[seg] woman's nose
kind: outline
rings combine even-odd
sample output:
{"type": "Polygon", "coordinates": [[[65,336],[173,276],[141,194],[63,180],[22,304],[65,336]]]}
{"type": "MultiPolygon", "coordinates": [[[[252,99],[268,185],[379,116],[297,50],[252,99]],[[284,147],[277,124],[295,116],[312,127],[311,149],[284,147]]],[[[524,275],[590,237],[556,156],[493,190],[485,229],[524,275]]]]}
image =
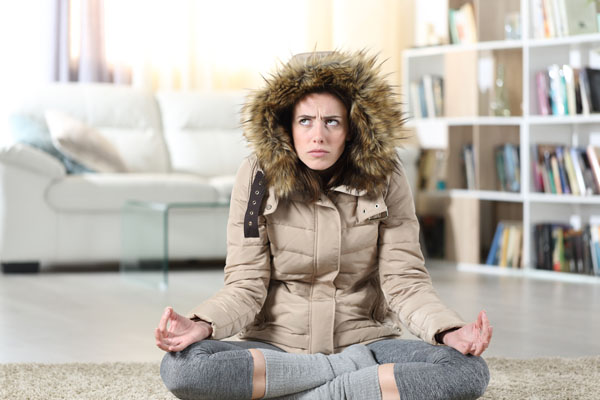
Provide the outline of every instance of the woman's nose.
{"type": "Polygon", "coordinates": [[[322,124],[318,123],[314,125],[314,131],[313,135],[312,140],[315,143],[323,143],[324,139],[324,132],[325,128],[322,124]]]}

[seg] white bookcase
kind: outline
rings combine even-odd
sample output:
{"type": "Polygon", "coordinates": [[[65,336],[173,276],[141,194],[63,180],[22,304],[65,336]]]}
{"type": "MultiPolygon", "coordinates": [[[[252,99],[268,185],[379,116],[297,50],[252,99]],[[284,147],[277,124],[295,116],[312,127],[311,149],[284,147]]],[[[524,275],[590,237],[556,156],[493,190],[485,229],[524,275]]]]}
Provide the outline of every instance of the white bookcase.
{"type": "MultiPolygon", "coordinates": [[[[535,269],[535,252],[533,240],[533,226],[537,223],[550,221],[586,223],[600,214],[600,196],[553,195],[535,192],[532,182],[530,156],[532,143],[558,143],[570,146],[585,146],[600,137],[600,114],[565,116],[541,116],[538,111],[535,72],[546,69],[551,64],[599,67],[596,52],[600,47],[600,33],[545,39],[533,39],[531,0],[472,0],[480,42],[472,44],[448,45],[410,49],[403,51],[403,98],[408,114],[412,116],[410,92],[410,84],[417,81],[425,74],[439,75],[444,77],[444,116],[436,118],[411,118],[407,125],[416,131],[424,147],[446,148],[448,152],[447,189],[442,191],[417,193],[417,210],[443,209],[446,217],[446,258],[458,262],[459,269],[472,270],[486,273],[533,276],[546,279],[600,283],[600,277],[539,270],[535,269]],[[523,223],[522,268],[518,269],[486,266],[483,251],[490,244],[498,219],[520,219],[523,223]],[[508,142],[520,146],[520,193],[509,193],[496,190],[497,182],[493,153],[494,146],[508,142]],[[489,116],[489,94],[480,89],[480,83],[487,84],[480,71],[489,71],[489,59],[504,63],[510,113],[510,117],[489,116]],[[466,190],[460,158],[460,150],[465,143],[472,143],[474,149],[478,190],[466,190]],[[521,40],[504,40],[504,16],[508,13],[519,12],[521,17],[521,40]]],[[[469,1],[465,0],[449,0],[449,7],[456,8],[469,1]]]]}

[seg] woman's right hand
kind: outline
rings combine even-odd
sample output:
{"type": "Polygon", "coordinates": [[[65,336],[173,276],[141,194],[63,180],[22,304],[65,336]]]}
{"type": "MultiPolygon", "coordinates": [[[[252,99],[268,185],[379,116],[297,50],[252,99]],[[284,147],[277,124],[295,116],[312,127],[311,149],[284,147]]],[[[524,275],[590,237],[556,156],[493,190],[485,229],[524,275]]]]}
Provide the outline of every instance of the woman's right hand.
{"type": "Polygon", "coordinates": [[[211,325],[204,321],[194,321],[177,313],[170,307],[166,307],[158,326],[155,330],[156,345],[161,349],[165,351],[172,352],[181,351],[191,344],[205,339],[212,334],[212,329],[211,325]]]}

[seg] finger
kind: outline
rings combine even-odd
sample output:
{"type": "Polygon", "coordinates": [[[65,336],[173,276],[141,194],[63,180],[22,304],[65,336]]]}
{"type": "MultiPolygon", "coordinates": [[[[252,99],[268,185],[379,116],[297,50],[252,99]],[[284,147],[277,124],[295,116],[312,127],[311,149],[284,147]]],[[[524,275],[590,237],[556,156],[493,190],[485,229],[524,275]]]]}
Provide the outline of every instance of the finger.
{"type": "Polygon", "coordinates": [[[168,306],[163,313],[161,317],[161,319],[159,323],[159,328],[163,334],[166,334],[167,330],[167,323],[170,317],[173,310],[172,308],[168,306]]]}
{"type": "Polygon", "coordinates": [[[483,310],[482,309],[478,315],[476,323],[477,328],[481,330],[484,324],[483,320],[484,322],[485,311],[483,310]]]}
{"type": "Polygon", "coordinates": [[[483,352],[485,349],[483,344],[481,343],[480,343],[476,345],[474,350],[471,354],[475,355],[476,356],[480,356],[483,352]]]}
{"type": "Polygon", "coordinates": [[[181,342],[179,342],[171,346],[169,346],[170,351],[175,352],[181,351],[187,347],[187,343],[181,342]]]}
{"type": "Polygon", "coordinates": [[[490,324],[489,320],[485,311],[482,311],[481,314],[482,327],[485,328],[490,326],[490,324]]]}
{"type": "Polygon", "coordinates": [[[485,336],[485,340],[488,345],[489,345],[490,342],[492,337],[493,331],[493,327],[491,326],[489,326],[487,330],[487,332],[485,336]]]}

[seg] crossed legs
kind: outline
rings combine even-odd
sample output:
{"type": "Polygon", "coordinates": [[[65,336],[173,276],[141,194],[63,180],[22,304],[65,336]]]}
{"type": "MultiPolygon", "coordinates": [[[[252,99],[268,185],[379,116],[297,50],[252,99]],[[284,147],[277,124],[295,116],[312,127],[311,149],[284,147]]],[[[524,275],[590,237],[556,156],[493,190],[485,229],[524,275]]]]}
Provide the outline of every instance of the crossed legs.
{"type": "MultiPolygon", "coordinates": [[[[487,366],[481,357],[465,356],[453,349],[445,346],[433,346],[423,342],[391,339],[368,344],[373,365],[355,372],[337,371],[334,378],[330,377],[324,380],[307,383],[309,389],[298,393],[295,389],[281,395],[271,396],[286,399],[335,399],[352,398],[352,384],[365,376],[362,372],[369,370],[376,374],[374,380],[361,381],[362,387],[366,381],[376,393],[376,399],[475,399],[482,395],[489,380],[487,366]]],[[[280,375],[290,374],[290,381],[296,383],[298,377],[313,374],[322,363],[323,355],[317,358],[314,365],[311,356],[300,355],[300,360],[309,360],[304,374],[302,369],[287,370],[287,357],[291,360],[299,356],[285,353],[273,346],[258,342],[223,342],[207,340],[194,344],[181,352],[166,354],[161,367],[161,375],[166,385],[176,396],[186,399],[241,399],[260,398],[265,395],[267,378],[267,361],[273,359],[273,354],[281,354],[279,362],[283,362],[280,375]],[[271,354],[265,362],[264,353],[271,354]]],[[[285,378],[279,390],[286,391],[285,378]]]]}

